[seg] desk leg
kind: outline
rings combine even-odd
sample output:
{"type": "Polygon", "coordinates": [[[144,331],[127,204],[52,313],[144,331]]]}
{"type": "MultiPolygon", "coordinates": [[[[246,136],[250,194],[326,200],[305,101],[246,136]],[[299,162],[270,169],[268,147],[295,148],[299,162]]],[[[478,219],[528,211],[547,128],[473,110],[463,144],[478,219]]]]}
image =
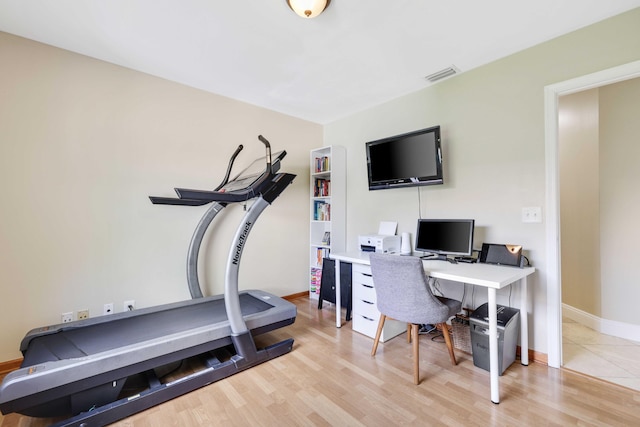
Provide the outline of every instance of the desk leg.
{"type": "Polygon", "coordinates": [[[499,361],[497,326],[497,314],[496,293],[496,289],[492,288],[488,288],[488,304],[489,326],[489,342],[490,364],[490,375],[491,397],[491,402],[498,404],[500,399],[499,396],[499,361]]]}
{"type": "Polygon", "coordinates": [[[340,278],[341,276],[340,271],[340,266],[341,262],[339,260],[335,260],[335,290],[336,312],[336,327],[339,328],[341,327],[341,289],[340,278]]]}
{"type": "Polygon", "coordinates": [[[528,296],[527,285],[527,278],[525,277],[521,279],[521,295],[520,312],[521,334],[521,364],[526,366],[529,364],[528,351],[529,350],[528,346],[529,342],[528,337],[528,309],[527,300],[528,296]]]}

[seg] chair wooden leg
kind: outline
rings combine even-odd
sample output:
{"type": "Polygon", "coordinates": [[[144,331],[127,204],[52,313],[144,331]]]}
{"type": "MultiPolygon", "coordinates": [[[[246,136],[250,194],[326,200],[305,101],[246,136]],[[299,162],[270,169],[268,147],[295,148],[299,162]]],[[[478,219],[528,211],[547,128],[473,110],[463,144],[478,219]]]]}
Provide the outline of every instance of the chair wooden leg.
{"type": "Polygon", "coordinates": [[[411,343],[411,328],[412,324],[410,323],[408,323],[407,326],[407,343],[411,343]]]}
{"type": "Polygon", "coordinates": [[[418,385],[420,383],[419,358],[419,325],[415,324],[411,324],[412,337],[413,341],[413,356],[414,362],[413,360],[414,370],[414,384],[418,385]]]}
{"type": "Polygon", "coordinates": [[[440,325],[442,329],[443,334],[449,353],[451,361],[454,366],[458,364],[457,363],[455,356],[452,342],[447,325],[446,323],[441,323],[440,325]]]}
{"type": "Polygon", "coordinates": [[[371,356],[375,356],[377,349],[379,341],[383,328],[386,319],[386,315],[382,314],[381,315],[379,320],[378,329],[377,327],[376,335],[374,340],[374,344],[372,349],[371,356]]]}

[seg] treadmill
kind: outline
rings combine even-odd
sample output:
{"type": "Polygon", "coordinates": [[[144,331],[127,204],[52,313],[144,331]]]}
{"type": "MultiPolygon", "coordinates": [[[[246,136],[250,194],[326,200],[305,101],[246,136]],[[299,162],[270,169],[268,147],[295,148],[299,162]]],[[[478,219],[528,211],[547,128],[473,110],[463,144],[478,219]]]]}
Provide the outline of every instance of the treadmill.
{"type": "Polygon", "coordinates": [[[223,182],[213,191],[175,188],[178,198],[150,197],[152,203],[185,206],[211,205],[196,228],[187,257],[187,277],[192,299],[185,301],[35,329],[27,333],[19,346],[24,357],[21,368],[7,375],[0,386],[0,410],[5,414],[15,412],[34,417],[68,417],[54,426],[102,426],[116,421],[291,351],[294,340],[289,338],[258,350],[253,337],[294,323],[297,312],[295,305],[279,297],[260,290],[238,291],[238,274],[243,248],[253,226],[266,207],[270,205],[296,177],[292,174],[278,172],[285,150],[275,154],[273,161],[269,142],[260,134],[259,139],[265,146],[266,156],[258,160],[230,181],[229,176],[235,159],[241,150],[240,145],[231,158],[223,182]],[[215,216],[228,204],[244,202],[255,199],[244,215],[231,244],[226,267],[224,295],[203,297],[197,279],[197,257],[204,233],[215,216]],[[161,377],[177,368],[184,359],[199,357],[203,369],[174,380],[164,381],[161,377]]]}

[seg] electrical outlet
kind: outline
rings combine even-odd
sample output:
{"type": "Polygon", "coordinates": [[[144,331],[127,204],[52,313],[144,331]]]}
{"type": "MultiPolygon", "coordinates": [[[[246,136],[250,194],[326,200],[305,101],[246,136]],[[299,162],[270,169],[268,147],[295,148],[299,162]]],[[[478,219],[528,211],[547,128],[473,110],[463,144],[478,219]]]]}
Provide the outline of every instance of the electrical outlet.
{"type": "Polygon", "coordinates": [[[123,304],[123,312],[132,311],[135,309],[135,300],[125,300],[123,304]]]}
{"type": "Polygon", "coordinates": [[[103,315],[106,315],[113,314],[113,303],[105,303],[103,307],[103,315]]]}
{"type": "Polygon", "coordinates": [[[64,323],[68,323],[73,321],[73,313],[71,312],[61,313],[61,322],[64,323]]]}
{"type": "Polygon", "coordinates": [[[80,320],[88,319],[89,317],[89,311],[88,309],[84,309],[82,310],[78,310],[77,315],[77,319],[80,320]]]}

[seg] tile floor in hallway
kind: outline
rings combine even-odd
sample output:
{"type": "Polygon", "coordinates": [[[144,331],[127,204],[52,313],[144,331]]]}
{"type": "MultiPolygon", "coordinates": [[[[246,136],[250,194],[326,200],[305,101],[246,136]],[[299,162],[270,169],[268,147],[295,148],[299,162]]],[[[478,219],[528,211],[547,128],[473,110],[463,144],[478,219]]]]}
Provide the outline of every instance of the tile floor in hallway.
{"type": "Polygon", "coordinates": [[[602,334],[570,319],[563,317],[563,367],[630,388],[640,391],[640,342],[637,342],[602,334]]]}

